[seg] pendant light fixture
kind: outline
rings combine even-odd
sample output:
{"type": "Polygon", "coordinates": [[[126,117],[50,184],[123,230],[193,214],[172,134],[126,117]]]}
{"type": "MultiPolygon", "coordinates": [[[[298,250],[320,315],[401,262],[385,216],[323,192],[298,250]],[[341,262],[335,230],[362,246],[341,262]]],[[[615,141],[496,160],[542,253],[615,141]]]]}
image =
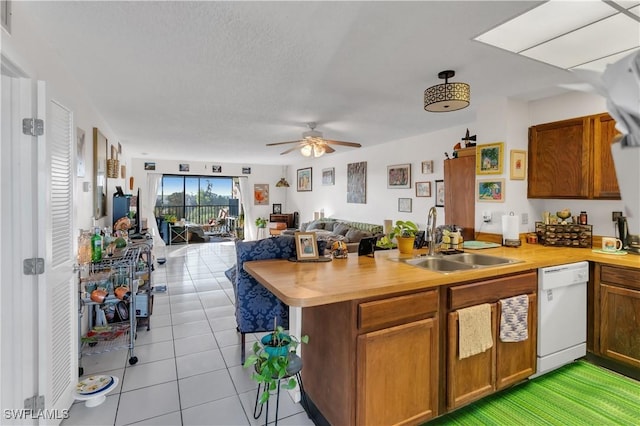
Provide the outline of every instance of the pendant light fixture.
{"type": "Polygon", "coordinates": [[[445,83],[436,85],[429,88],[424,91],[424,110],[431,112],[444,112],[460,110],[466,107],[470,104],[470,87],[468,84],[459,82],[449,83],[447,79],[455,77],[455,73],[452,69],[439,72],[438,77],[445,80],[445,83]]]}
{"type": "Polygon", "coordinates": [[[282,172],[283,176],[275,185],[277,187],[290,187],[290,185],[286,179],[287,172],[288,167],[287,166],[283,166],[282,168],[282,172]]]}

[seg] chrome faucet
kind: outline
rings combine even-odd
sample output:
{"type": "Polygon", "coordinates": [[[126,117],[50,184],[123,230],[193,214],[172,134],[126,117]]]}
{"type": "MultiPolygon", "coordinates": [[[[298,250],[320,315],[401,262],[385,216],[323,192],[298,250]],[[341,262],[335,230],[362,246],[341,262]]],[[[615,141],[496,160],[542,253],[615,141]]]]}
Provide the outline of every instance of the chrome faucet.
{"type": "Polygon", "coordinates": [[[435,254],[435,237],[436,223],[437,213],[435,207],[431,207],[428,213],[428,217],[425,232],[428,243],[428,255],[431,256],[435,254]]]}

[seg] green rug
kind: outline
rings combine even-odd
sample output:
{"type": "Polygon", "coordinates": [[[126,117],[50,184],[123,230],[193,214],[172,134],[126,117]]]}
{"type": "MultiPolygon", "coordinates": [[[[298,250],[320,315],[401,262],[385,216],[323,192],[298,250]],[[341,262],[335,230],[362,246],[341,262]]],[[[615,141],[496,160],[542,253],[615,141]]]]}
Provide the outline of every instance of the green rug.
{"type": "Polygon", "coordinates": [[[427,425],[563,425],[640,425],[640,383],[584,361],[578,361],[520,385],[485,398],[432,421],[427,425]]]}

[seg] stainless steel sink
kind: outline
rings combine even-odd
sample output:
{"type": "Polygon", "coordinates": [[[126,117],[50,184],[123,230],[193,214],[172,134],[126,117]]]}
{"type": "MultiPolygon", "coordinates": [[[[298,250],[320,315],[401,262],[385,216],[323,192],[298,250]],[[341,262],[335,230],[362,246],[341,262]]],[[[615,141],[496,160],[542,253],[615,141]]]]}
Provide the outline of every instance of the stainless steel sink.
{"type": "Polygon", "coordinates": [[[461,254],[450,255],[446,257],[448,259],[452,261],[468,264],[480,266],[493,266],[504,265],[521,262],[522,261],[502,257],[483,254],[475,253],[459,253],[461,254]]]}
{"type": "Polygon", "coordinates": [[[418,267],[440,272],[452,272],[473,269],[473,266],[465,263],[449,261],[442,256],[430,256],[428,257],[405,260],[405,263],[418,267]]]}
{"type": "Polygon", "coordinates": [[[401,261],[410,265],[442,273],[448,273],[483,268],[494,266],[502,266],[522,262],[519,260],[489,255],[473,253],[462,253],[453,255],[441,255],[427,256],[410,259],[402,259],[401,261]]]}

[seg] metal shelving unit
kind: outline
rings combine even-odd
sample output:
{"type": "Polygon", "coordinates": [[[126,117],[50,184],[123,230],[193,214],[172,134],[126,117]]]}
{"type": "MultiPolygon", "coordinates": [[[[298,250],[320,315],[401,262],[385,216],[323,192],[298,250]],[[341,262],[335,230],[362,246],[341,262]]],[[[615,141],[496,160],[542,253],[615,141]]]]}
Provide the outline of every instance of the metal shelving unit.
{"type": "Polygon", "coordinates": [[[79,375],[83,376],[82,357],[111,351],[129,349],[129,364],[134,365],[139,361],[134,352],[137,322],[136,313],[136,295],[138,291],[138,284],[139,264],[141,252],[146,252],[150,259],[150,249],[143,245],[130,246],[115,253],[110,257],[105,257],[101,262],[94,262],[89,265],[89,276],[82,280],[79,274],[79,310],[78,333],[80,337],[79,346],[79,375]],[[127,300],[129,317],[127,322],[112,323],[96,328],[93,323],[93,317],[95,309],[104,304],[122,302],[113,295],[113,288],[102,304],[92,301],[86,287],[96,277],[101,277],[104,282],[105,276],[112,284],[114,279],[123,279],[131,292],[131,297],[127,300]],[[86,310],[88,325],[88,334],[82,337],[82,319],[86,310]]]}

